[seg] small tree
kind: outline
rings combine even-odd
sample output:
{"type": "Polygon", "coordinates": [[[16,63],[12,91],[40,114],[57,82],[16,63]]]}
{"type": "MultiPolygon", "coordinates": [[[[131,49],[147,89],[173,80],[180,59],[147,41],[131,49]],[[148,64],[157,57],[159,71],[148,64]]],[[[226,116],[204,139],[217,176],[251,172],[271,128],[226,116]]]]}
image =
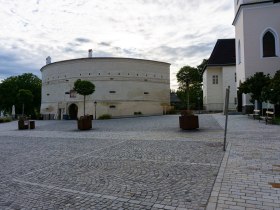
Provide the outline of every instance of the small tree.
{"type": "Polygon", "coordinates": [[[197,68],[196,68],[189,66],[183,66],[179,71],[176,76],[179,84],[179,90],[184,92],[186,93],[187,109],[188,111],[190,108],[190,86],[194,86],[194,85],[202,87],[201,86],[201,76],[197,68]]]}
{"type": "Polygon", "coordinates": [[[79,94],[84,96],[84,117],[85,115],[85,99],[87,95],[92,95],[90,94],[94,93],[95,89],[95,85],[89,81],[78,79],[74,84],[74,90],[79,94]]]}

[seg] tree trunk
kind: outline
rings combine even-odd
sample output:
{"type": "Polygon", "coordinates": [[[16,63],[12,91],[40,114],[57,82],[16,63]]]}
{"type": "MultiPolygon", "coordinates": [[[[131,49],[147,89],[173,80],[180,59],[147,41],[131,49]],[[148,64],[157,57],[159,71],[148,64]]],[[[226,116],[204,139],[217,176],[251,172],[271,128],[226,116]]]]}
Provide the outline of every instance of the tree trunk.
{"type": "Polygon", "coordinates": [[[187,110],[190,110],[189,103],[189,85],[187,85],[187,110]]]}
{"type": "Polygon", "coordinates": [[[24,102],[22,105],[22,116],[24,116],[24,102]]]}
{"type": "Polygon", "coordinates": [[[84,94],[84,117],[85,115],[85,98],[86,96],[84,94]]]}

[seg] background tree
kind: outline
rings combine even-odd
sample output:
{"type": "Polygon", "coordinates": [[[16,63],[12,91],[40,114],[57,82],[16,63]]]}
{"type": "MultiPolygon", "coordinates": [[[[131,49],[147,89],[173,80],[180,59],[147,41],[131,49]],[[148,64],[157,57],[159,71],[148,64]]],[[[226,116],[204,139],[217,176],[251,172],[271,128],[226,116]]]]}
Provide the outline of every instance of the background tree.
{"type": "Polygon", "coordinates": [[[27,73],[17,76],[13,76],[8,78],[4,80],[0,84],[0,109],[9,113],[11,113],[12,106],[16,104],[16,113],[22,113],[22,107],[20,103],[19,105],[17,98],[17,93],[18,95],[20,89],[28,90],[32,92],[33,97],[33,101],[29,108],[25,113],[29,115],[33,115],[33,116],[37,113],[39,113],[41,102],[41,81],[37,76],[32,74],[33,73],[27,73]]]}
{"type": "Polygon", "coordinates": [[[90,94],[94,93],[95,89],[95,85],[89,81],[78,79],[74,84],[74,90],[78,92],[77,93],[84,96],[84,117],[85,115],[85,99],[87,95],[92,95],[90,94]]]}
{"type": "Polygon", "coordinates": [[[251,95],[250,103],[254,103],[256,99],[258,102],[262,102],[263,100],[262,93],[263,87],[268,87],[270,83],[270,76],[268,75],[264,75],[264,73],[262,72],[257,72],[252,76],[248,78],[242,83],[240,84],[239,89],[240,92],[246,94],[250,93],[251,95]]]}
{"type": "Polygon", "coordinates": [[[22,115],[24,115],[24,111],[25,109],[26,113],[30,113],[30,108],[32,104],[34,96],[33,95],[31,91],[29,90],[21,89],[18,91],[17,98],[16,96],[18,103],[18,104],[22,104],[22,115]]]}
{"type": "Polygon", "coordinates": [[[197,68],[196,68],[189,66],[183,66],[179,71],[176,76],[179,84],[179,88],[177,92],[178,96],[183,102],[185,101],[187,105],[187,108],[189,111],[190,107],[190,95],[195,95],[197,99],[197,94],[201,94],[198,92],[201,92],[201,86],[202,78],[197,68]],[[200,89],[200,91],[196,90],[199,89],[200,89]]]}
{"type": "Polygon", "coordinates": [[[202,79],[202,77],[205,66],[207,65],[208,59],[203,59],[203,61],[201,62],[202,63],[197,66],[197,70],[198,70],[201,76],[201,81],[202,79]]]}

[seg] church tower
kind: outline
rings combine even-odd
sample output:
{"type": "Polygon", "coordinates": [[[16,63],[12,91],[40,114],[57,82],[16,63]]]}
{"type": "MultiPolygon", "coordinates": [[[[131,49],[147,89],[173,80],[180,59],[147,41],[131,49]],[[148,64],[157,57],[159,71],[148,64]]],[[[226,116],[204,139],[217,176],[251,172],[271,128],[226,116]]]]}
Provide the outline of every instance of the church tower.
{"type": "MultiPolygon", "coordinates": [[[[280,40],[279,42],[280,34],[280,0],[234,0],[235,8],[235,14],[233,24],[235,27],[236,62],[236,83],[237,87],[249,77],[253,75],[257,72],[264,72],[264,74],[270,74],[272,77],[276,71],[280,69],[280,40]]],[[[238,105],[241,106],[244,112],[252,105],[249,101],[250,95],[238,95],[238,105]]]]}

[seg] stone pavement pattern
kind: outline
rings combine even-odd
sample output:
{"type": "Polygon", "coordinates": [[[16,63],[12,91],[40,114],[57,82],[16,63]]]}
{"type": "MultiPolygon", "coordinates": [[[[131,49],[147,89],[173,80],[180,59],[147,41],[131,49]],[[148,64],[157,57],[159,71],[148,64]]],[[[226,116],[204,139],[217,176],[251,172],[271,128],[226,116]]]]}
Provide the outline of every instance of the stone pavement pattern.
{"type": "MultiPolygon", "coordinates": [[[[225,156],[210,198],[207,208],[207,210],[218,209],[222,210],[227,209],[248,209],[280,210],[280,188],[276,188],[272,187],[272,183],[280,183],[280,126],[274,125],[265,125],[265,123],[257,120],[248,119],[246,116],[239,115],[237,116],[230,116],[229,123],[228,139],[230,143],[228,150],[225,156]]],[[[224,123],[224,117],[221,115],[214,115],[216,119],[222,126],[224,123]]]]}
{"type": "Polygon", "coordinates": [[[15,122],[0,125],[0,209],[205,209],[210,194],[222,159],[224,155],[221,144],[223,133],[221,127],[211,115],[200,115],[201,130],[190,132],[180,131],[178,124],[178,116],[166,116],[119,119],[104,121],[94,121],[93,130],[82,132],[77,131],[75,121],[36,121],[36,130],[18,131],[15,122]]]}

